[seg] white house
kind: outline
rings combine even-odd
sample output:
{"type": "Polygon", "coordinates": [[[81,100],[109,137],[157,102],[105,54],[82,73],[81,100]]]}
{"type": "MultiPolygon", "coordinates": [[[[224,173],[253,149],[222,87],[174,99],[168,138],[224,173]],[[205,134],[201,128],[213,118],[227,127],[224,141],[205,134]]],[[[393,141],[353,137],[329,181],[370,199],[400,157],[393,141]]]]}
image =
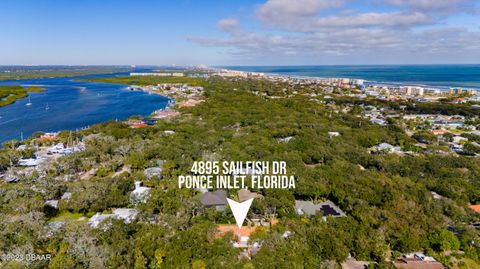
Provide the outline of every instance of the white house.
{"type": "Polygon", "coordinates": [[[19,161],[19,165],[22,166],[37,166],[43,162],[43,159],[39,158],[29,158],[27,159],[20,159],[19,161]]]}
{"type": "Polygon", "coordinates": [[[328,134],[330,138],[335,137],[341,136],[340,135],[340,133],[338,132],[328,132],[328,134]]]}
{"type": "Polygon", "coordinates": [[[135,184],[135,189],[132,191],[130,199],[133,204],[137,204],[139,203],[146,202],[148,198],[148,194],[149,194],[151,188],[147,187],[141,186],[142,185],[141,181],[136,181],[135,184]]]}
{"type": "Polygon", "coordinates": [[[44,203],[47,205],[49,205],[49,206],[54,208],[57,209],[58,207],[59,200],[48,200],[44,203]]]}
{"type": "Polygon", "coordinates": [[[133,222],[138,214],[138,210],[134,209],[124,208],[118,208],[113,211],[113,213],[116,218],[123,220],[125,223],[129,223],[133,222]]]}
{"type": "Polygon", "coordinates": [[[114,217],[114,214],[103,214],[97,213],[89,219],[88,224],[93,228],[97,228],[100,224],[106,220],[110,219],[114,217]]]}
{"type": "Polygon", "coordinates": [[[72,193],[68,192],[67,192],[63,193],[63,194],[61,198],[61,200],[68,200],[72,197],[72,193]]]}
{"type": "Polygon", "coordinates": [[[382,143],[378,145],[371,148],[371,151],[373,152],[377,152],[394,153],[402,153],[401,148],[397,146],[394,146],[390,144],[386,143],[382,143]]]}
{"type": "Polygon", "coordinates": [[[47,149],[47,154],[63,154],[63,152],[65,148],[63,144],[64,143],[59,143],[47,149]]]}
{"type": "Polygon", "coordinates": [[[279,138],[278,141],[283,143],[287,143],[293,139],[295,138],[292,136],[287,136],[289,137],[279,138]]]}
{"type": "Polygon", "coordinates": [[[134,209],[124,208],[118,208],[113,211],[113,214],[103,214],[97,213],[89,219],[88,223],[92,228],[96,228],[103,222],[110,219],[117,219],[121,220],[125,223],[129,223],[133,222],[138,214],[138,210],[134,209]]]}

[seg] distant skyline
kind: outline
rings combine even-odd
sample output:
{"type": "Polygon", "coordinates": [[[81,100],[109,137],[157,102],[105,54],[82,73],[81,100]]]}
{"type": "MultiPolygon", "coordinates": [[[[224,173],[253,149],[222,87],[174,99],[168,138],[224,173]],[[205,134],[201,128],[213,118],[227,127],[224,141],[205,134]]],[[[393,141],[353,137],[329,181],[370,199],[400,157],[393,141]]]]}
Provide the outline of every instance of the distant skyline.
{"type": "Polygon", "coordinates": [[[196,65],[223,66],[246,65],[309,65],[408,64],[480,64],[480,1],[475,0],[261,0],[228,1],[212,0],[149,1],[105,0],[64,1],[2,0],[0,4],[0,65],[196,65]]]}

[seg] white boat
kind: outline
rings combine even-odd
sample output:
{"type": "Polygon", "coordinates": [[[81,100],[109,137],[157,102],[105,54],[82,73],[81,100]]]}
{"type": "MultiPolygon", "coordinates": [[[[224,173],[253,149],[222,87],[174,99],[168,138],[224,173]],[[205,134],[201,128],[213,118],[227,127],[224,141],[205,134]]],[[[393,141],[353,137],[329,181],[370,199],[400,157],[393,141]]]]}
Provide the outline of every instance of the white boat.
{"type": "Polygon", "coordinates": [[[27,104],[26,102],[26,106],[31,106],[32,104],[30,99],[30,95],[29,98],[29,100],[27,104]]]}
{"type": "Polygon", "coordinates": [[[49,110],[49,107],[48,102],[45,107],[45,110],[49,110]]]}

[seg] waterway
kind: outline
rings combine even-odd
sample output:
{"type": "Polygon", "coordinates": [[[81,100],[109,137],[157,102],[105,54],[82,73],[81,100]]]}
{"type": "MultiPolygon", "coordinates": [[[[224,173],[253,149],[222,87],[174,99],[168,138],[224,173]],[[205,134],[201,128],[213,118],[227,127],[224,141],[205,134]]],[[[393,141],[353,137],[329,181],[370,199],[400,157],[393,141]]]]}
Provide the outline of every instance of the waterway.
{"type": "Polygon", "coordinates": [[[117,73],[115,74],[105,74],[71,77],[24,80],[0,81],[0,85],[19,85],[26,86],[35,85],[43,88],[47,91],[36,93],[30,93],[31,106],[27,106],[28,98],[21,99],[12,104],[0,108],[0,143],[13,139],[20,140],[22,136],[25,138],[38,131],[49,132],[64,130],[77,130],[94,124],[111,120],[122,120],[134,115],[140,115],[145,116],[150,115],[153,111],[167,106],[169,98],[140,91],[132,91],[122,84],[102,83],[78,81],[82,78],[104,77],[125,75],[129,73],[117,73]]]}

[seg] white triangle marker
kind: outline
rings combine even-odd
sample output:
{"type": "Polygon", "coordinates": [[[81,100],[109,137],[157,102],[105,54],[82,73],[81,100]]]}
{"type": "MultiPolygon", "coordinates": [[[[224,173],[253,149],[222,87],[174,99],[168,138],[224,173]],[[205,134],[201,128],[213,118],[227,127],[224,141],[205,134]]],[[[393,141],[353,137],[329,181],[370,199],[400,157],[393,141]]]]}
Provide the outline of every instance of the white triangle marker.
{"type": "Polygon", "coordinates": [[[240,203],[235,201],[228,198],[227,199],[228,203],[231,209],[237,224],[238,228],[241,228],[251,205],[253,201],[253,197],[245,201],[240,203]]]}

